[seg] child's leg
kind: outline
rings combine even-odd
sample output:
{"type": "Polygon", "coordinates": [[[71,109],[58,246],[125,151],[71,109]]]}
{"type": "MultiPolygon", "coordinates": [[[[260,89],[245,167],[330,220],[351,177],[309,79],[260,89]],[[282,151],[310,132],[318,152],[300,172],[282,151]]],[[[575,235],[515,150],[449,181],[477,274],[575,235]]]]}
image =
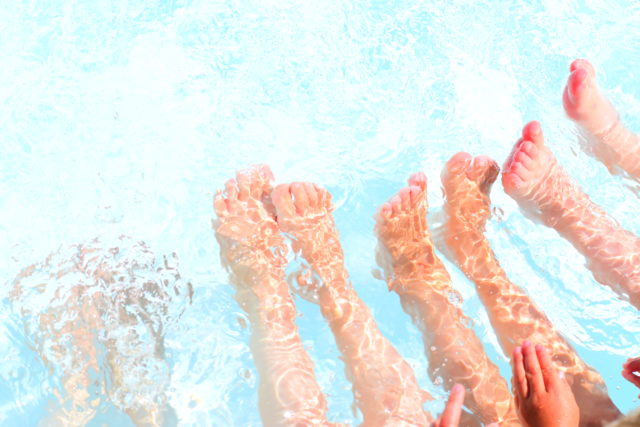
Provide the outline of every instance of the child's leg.
{"type": "Polygon", "coordinates": [[[263,201],[270,192],[271,171],[264,166],[239,172],[236,179],[227,182],[225,198],[220,193],[215,197],[214,207],[219,219],[216,228],[216,235],[220,243],[222,261],[229,267],[237,292],[237,300],[249,316],[252,327],[251,347],[260,376],[259,401],[264,425],[326,425],[326,402],[316,381],[311,360],[302,345],[295,322],[296,310],[285,279],[286,247],[273,217],[265,208],[263,201]]]}
{"type": "Polygon", "coordinates": [[[422,174],[415,174],[409,181],[410,186],[403,189],[387,203],[382,205],[378,218],[377,230],[382,248],[390,258],[390,266],[386,266],[390,276],[390,288],[398,293],[404,308],[412,317],[423,333],[431,377],[442,376],[445,380],[445,388],[450,389],[456,381],[467,388],[466,405],[485,423],[498,422],[502,425],[519,425],[508,388],[498,369],[489,359],[483,349],[481,342],[469,326],[469,320],[452,300],[460,299],[459,295],[452,286],[448,272],[436,255],[426,222],[427,205],[426,198],[426,177],[422,174]]]}
{"type": "Polygon", "coordinates": [[[331,213],[333,209],[330,194],[325,190],[308,183],[295,183],[290,185],[280,185],[274,190],[273,197],[281,230],[292,235],[294,249],[299,250],[322,282],[316,292],[322,313],[332,328],[339,348],[343,355],[349,376],[353,383],[358,405],[363,413],[365,425],[379,426],[386,425],[428,425],[432,420],[424,411],[422,405],[426,395],[418,386],[412,369],[379,330],[371,313],[348,282],[342,250],[331,213]]]}
{"type": "Polygon", "coordinates": [[[486,157],[480,156],[473,159],[468,153],[458,153],[445,166],[442,177],[446,198],[445,209],[449,218],[445,226],[445,239],[457,263],[466,275],[475,283],[480,297],[488,312],[490,320],[506,355],[512,355],[517,343],[529,340],[542,344],[549,349],[557,368],[564,371],[580,406],[582,424],[589,425],[604,420],[611,421],[621,415],[606,392],[606,386],[598,373],[582,361],[567,342],[560,336],[546,316],[533,303],[525,292],[509,280],[497,260],[484,234],[484,226],[490,214],[489,191],[499,172],[498,164],[486,157]]]}
{"type": "Polygon", "coordinates": [[[563,103],[568,116],[576,122],[586,139],[588,152],[600,160],[612,171],[620,168],[636,179],[640,178],[640,138],[624,127],[620,120],[618,113],[602,93],[596,84],[594,67],[587,61],[579,58],[571,64],[569,77],[563,95],[563,103]]]}
{"type": "Polygon", "coordinates": [[[502,180],[506,192],[517,201],[525,213],[540,220],[557,231],[574,245],[587,259],[595,278],[602,283],[627,294],[634,305],[640,309],[640,238],[623,229],[585,194],[568,176],[545,145],[540,125],[536,122],[531,122],[525,126],[522,137],[516,144],[513,151],[505,164],[502,180]]]}

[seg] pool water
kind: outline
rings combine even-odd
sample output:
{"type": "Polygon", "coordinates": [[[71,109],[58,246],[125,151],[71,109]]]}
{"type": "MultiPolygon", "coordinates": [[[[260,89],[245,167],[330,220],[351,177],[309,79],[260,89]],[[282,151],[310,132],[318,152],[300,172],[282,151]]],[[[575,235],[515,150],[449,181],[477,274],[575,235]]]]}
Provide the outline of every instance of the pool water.
{"type": "MultiPolygon", "coordinates": [[[[640,32],[640,4],[632,1],[577,0],[567,1],[346,1],[296,2],[288,0],[232,1],[49,1],[0,2],[0,142],[0,281],[4,283],[0,316],[0,425],[33,425],[57,403],[52,391],[61,381],[41,360],[7,296],[17,273],[62,246],[102,236],[129,235],[146,242],[158,255],[177,253],[182,277],[193,285],[193,300],[165,333],[165,350],[172,377],[166,395],[181,425],[258,426],[257,378],[248,345],[247,319],[233,297],[211,227],[213,193],[238,169],[254,163],[269,163],[278,181],[309,180],[329,188],[337,207],[335,214],[352,282],[385,334],[415,370],[420,385],[437,398],[425,407],[438,413],[446,392],[428,378],[421,336],[384,283],[375,277],[374,211],[399,188],[411,172],[423,170],[429,178],[430,226],[436,230],[442,221],[441,167],[457,151],[488,155],[502,163],[527,120],[539,119],[559,163],[627,229],[640,234],[638,183],[608,173],[605,167],[582,152],[573,125],[562,112],[561,93],[572,59],[588,57],[598,70],[598,79],[631,128],[640,131],[640,32]]],[[[636,309],[592,278],[581,255],[554,232],[523,217],[498,182],[491,193],[495,211],[486,233],[509,278],[527,291],[588,364],[600,371],[616,404],[625,412],[638,405],[637,390],[619,376],[623,360],[640,354],[640,321],[636,309]]],[[[360,420],[338,351],[317,306],[297,298],[300,332],[328,401],[331,420],[356,424],[360,420]]],[[[487,352],[508,380],[511,373],[472,284],[449,261],[445,262],[487,352]]],[[[104,401],[91,425],[131,425],[128,417],[104,401]]]]}

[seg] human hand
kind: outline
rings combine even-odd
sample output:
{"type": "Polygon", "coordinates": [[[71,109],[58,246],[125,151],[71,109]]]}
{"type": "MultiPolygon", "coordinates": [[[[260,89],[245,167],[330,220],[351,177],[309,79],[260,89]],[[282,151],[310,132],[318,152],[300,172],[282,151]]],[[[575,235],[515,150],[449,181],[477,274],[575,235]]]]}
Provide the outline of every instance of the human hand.
{"type": "Polygon", "coordinates": [[[637,387],[640,388],[640,357],[635,358],[631,358],[626,361],[623,365],[622,376],[637,387]]]}
{"type": "Polygon", "coordinates": [[[532,427],[573,427],[579,425],[579,410],[570,387],[564,378],[559,375],[552,362],[546,349],[540,345],[535,346],[528,341],[524,341],[522,347],[516,347],[513,354],[512,362],[513,374],[512,383],[518,415],[525,425],[532,427]]]}
{"type": "Polygon", "coordinates": [[[465,390],[463,386],[459,384],[455,384],[451,390],[451,393],[444,410],[441,416],[433,423],[433,427],[458,427],[460,420],[465,393],[465,390]]]}

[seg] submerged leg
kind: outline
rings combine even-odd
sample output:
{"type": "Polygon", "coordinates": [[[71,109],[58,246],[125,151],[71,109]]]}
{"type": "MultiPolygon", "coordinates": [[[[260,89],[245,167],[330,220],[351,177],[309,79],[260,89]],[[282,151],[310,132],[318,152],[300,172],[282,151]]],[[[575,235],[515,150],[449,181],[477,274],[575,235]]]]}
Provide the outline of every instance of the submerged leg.
{"type": "Polygon", "coordinates": [[[295,183],[290,185],[280,185],[274,190],[273,197],[281,230],[293,236],[293,248],[301,253],[321,282],[313,291],[323,315],[331,327],[346,365],[348,376],[352,380],[357,404],[363,413],[364,425],[378,426],[387,425],[428,425],[432,420],[424,411],[422,405],[426,395],[418,386],[415,376],[411,368],[379,330],[371,313],[349,283],[338,235],[331,213],[333,209],[330,195],[327,191],[309,183],[295,183]]]}
{"type": "Polygon", "coordinates": [[[230,269],[232,279],[237,291],[237,301],[248,314],[252,327],[251,348],[260,377],[259,400],[261,414],[264,425],[327,425],[325,399],[316,381],[312,362],[302,345],[295,322],[296,310],[285,279],[286,249],[274,218],[263,203],[270,193],[271,170],[263,166],[239,172],[236,179],[227,182],[225,196],[219,193],[215,198],[214,205],[218,218],[216,236],[220,244],[222,261],[230,269]]]}
{"type": "Polygon", "coordinates": [[[531,122],[525,126],[522,137],[516,144],[505,164],[502,180],[506,192],[516,200],[525,214],[540,220],[557,231],[570,242],[587,258],[589,267],[598,281],[628,295],[631,301],[636,307],[640,308],[640,239],[632,233],[623,229],[585,194],[568,176],[545,145],[540,125],[536,122],[531,122]]]}
{"type": "Polygon", "coordinates": [[[529,340],[542,344],[549,349],[556,367],[564,372],[581,409],[581,420],[584,425],[598,425],[603,420],[612,421],[621,414],[608,396],[604,381],[598,373],[583,362],[571,347],[555,329],[545,314],[536,307],[526,293],[508,279],[495,256],[484,234],[485,224],[490,214],[489,192],[499,172],[497,164],[487,157],[479,156],[474,159],[467,153],[457,153],[445,166],[442,176],[446,199],[445,209],[448,217],[445,227],[445,239],[457,263],[465,274],[475,283],[480,297],[488,312],[491,323],[507,356],[512,354],[517,343],[529,340]]]}
{"type": "Polygon", "coordinates": [[[452,285],[450,277],[444,266],[436,255],[427,225],[426,176],[420,173],[412,176],[409,181],[409,187],[403,189],[387,203],[382,205],[377,220],[377,230],[381,247],[388,260],[388,265],[384,265],[390,280],[389,287],[399,294],[403,306],[423,333],[431,377],[442,376],[445,380],[444,385],[449,390],[456,382],[465,386],[467,390],[465,404],[485,423],[498,422],[502,425],[519,425],[513,406],[513,402],[505,381],[500,375],[497,366],[492,363],[484,351],[481,342],[469,326],[469,320],[452,300],[461,298],[452,285]]]}
{"type": "Polygon", "coordinates": [[[576,122],[586,140],[588,152],[604,163],[612,171],[619,167],[632,177],[636,179],[640,178],[640,138],[625,127],[620,121],[619,114],[597,86],[594,67],[586,60],[578,59],[571,64],[569,77],[563,95],[563,103],[567,115],[576,122]]]}

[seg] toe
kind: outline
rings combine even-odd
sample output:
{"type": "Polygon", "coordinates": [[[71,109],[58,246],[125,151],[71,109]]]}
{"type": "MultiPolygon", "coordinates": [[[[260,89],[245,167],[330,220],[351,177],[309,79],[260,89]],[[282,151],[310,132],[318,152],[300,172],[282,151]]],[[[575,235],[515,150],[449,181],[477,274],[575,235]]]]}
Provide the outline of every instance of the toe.
{"type": "Polygon", "coordinates": [[[595,69],[591,63],[588,60],[584,59],[576,59],[571,63],[570,68],[570,72],[572,73],[576,71],[581,69],[587,71],[591,76],[595,76],[595,69]]]}
{"type": "Polygon", "coordinates": [[[408,183],[411,186],[415,186],[419,187],[422,191],[426,191],[427,183],[427,179],[426,175],[422,172],[417,172],[410,176],[408,183]]]}
{"type": "Polygon", "coordinates": [[[319,194],[317,188],[314,184],[307,182],[303,183],[308,200],[309,206],[315,208],[321,206],[320,201],[319,194]]]}
{"type": "Polygon", "coordinates": [[[291,192],[294,198],[295,208],[298,215],[304,215],[307,211],[309,206],[309,202],[305,188],[304,184],[299,182],[295,182],[291,184],[291,192]]]}
{"type": "Polygon", "coordinates": [[[541,127],[538,121],[530,121],[523,129],[522,134],[523,140],[532,142],[538,146],[542,146],[544,143],[544,139],[541,127]]]}
{"type": "Polygon", "coordinates": [[[487,156],[477,156],[474,160],[472,165],[467,172],[468,178],[479,183],[483,183],[487,182],[492,183],[494,182],[499,172],[499,167],[496,162],[487,156]]]}
{"type": "Polygon", "coordinates": [[[453,174],[459,174],[467,170],[471,163],[473,158],[469,153],[463,152],[458,152],[446,163],[445,170],[453,174]]]}
{"type": "Polygon", "coordinates": [[[530,141],[525,141],[522,146],[522,150],[518,151],[514,156],[514,163],[518,163],[523,166],[527,169],[530,170],[535,167],[535,163],[530,154],[528,154],[532,151],[531,147],[535,147],[530,141]]]}
{"type": "Polygon", "coordinates": [[[288,184],[283,184],[276,186],[272,193],[272,200],[277,212],[277,217],[290,217],[294,214],[295,210],[295,206],[292,199],[290,185],[288,184]]]}
{"type": "Polygon", "coordinates": [[[253,176],[253,171],[250,169],[244,169],[236,172],[236,179],[238,190],[238,194],[237,196],[239,200],[243,201],[247,200],[250,196],[252,191],[252,185],[255,180],[253,176]]]}
{"type": "Polygon", "coordinates": [[[214,197],[214,209],[218,217],[226,216],[227,212],[227,207],[226,202],[223,196],[221,191],[217,191],[214,197]]]}
{"type": "Polygon", "coordinates": [[[566,87],[567,89],[568,100],[573,104],[575,104],[582,94],[584,89],[587,86],[589,74],[587,70],[581,68],[574,71],[570,74],[566,87]]]}
{"type": "Polygon", "coordinates": [[[381,217],[385,219],[389,219],[391,217],[393,210],[392,206],[389,202],[385,202],[380,208],[380,213],[381,217]]]}
{"type": "Polygon", "coordinates": [[[404,187],[399,191],[398,196],[400,197],[401,201],[401,209],[405,211],[409,209],[411,205],[411,195],[410,188],[408,187],[404,187]]]}
{"type": "Polygon", "coordinates": [[[412,207],[417,205],[419,203],[424,199],[425,194],[421,187],[414,185],[410,185],[409,187],[410,199],[410,204],[412,207]]]}
{"type": "Polygon", "coordinates": [[[225,183],[225,187],[226,197],[229,200],[236,200],[238,197],[238,189],[236,181],[234,179],[230,179],[225,183]]]}
{"type": "Polygon", "coordinates": [[[506,192],[509,192],[513,190],[516,190],[523,187],[525,183],[523,179],[522,179],[514,170],[510,169],[504,172],[502,176],[502,184],[506,192]]]}
{"type": "Polygon", "coordinates": [[[500,169],[496,162],[487,156],[477,156],[474,160],[473,165],[469,171],[468,169],[467,175],[469,178],[477,183],[481,191],[488,193],[499,174],[500,169]]]}
{"type": "Polygon", "coordinates": [[[400,196],[399,195],[395,195],[390,199],[389,203],[391,204],[392,210],[392,215],[396,215],[401,213],[402,209],[402,201],[400,196]]]}
{"type": "Polygon", "coordinates": [[[254,166],[254,169],[258,178],[256,184],[253,188],[253,192],[252,196],[258,199],[272,191],[272,184],[274,180],[274,177],[272,172],[268,165],[264,164],[254,166]]]}

